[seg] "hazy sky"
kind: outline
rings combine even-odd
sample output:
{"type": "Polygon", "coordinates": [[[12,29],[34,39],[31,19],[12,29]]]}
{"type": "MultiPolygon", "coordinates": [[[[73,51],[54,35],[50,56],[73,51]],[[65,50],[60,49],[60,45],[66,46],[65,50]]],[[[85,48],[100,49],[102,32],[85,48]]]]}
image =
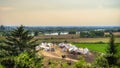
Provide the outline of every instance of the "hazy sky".
{"type": "Polygon", "coordinates": [[[54,25],[61,26],[77,26],[110,26],[115,25],[120,26],[120,0],[0,0],[0,26],[1,24],[6,25],[22,25],[20,24],[31,26],[51,26],[56,26],[54,25]]]}

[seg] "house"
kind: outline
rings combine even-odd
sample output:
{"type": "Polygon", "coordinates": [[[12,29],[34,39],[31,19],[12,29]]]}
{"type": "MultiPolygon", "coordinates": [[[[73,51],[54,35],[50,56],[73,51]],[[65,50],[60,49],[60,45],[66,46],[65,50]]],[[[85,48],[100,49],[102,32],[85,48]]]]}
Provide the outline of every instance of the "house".
{"type": "Polygon", "coordinates": [[[60,32],[60,35],[66,35],[70,33],[67,32],[60,32]]]}
{"type": "Polygon", "coordinates": [[[54,33],[46,33],[43,35],[58,35],[58,33],[56,32],[54,33]]]}

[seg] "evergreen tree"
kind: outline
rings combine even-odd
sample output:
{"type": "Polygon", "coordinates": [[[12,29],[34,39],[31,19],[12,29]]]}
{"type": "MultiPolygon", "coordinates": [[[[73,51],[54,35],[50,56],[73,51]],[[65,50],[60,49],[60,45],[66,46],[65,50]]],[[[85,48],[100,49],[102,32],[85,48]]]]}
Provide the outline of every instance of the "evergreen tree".
{"type": "Polygon", "coordinates": [[[2,49],[5,53],[6,54],[0,54],[0,64],[6,67],[7,68],[22,68],[24,67],[31,68],[32,65],[32,68],[36,67],[39,68],[41,67],[41,57],[36,56],[35,51],[35,46],[39,44],[35,43],[38,41],[33,39],[34,37],[29,35],[29,31],[28,31],[23,28],[25,27],[21,25],[21,26],[16,29],[15,28],[12,32],[11,30],[11,35],[6,37],[6,41],[5,39],[4,44],[0,44],[0,50],[1,48],[0,53],[2,49]],[[23,61],[21,60],[24,59],[23,61]]]}
{"type": "Polygon", "coordinates": [[[110,40],[110,41],[109,45],[107,49],[107,53],[106,58],[108,62],[109,65],[111,66],[116,65],[117,59],[116,55],[117,53],[117,47],[114,42],[114,35],[111,33],[110,37],[111,35],[110,40]]]}
{"type": "Polygon", "coordinates": [[[28,31],[23,28],[25,27],[21,25],[21,26],[16,29],[15,28],[12,32],[11,30],[11,36],[7,36],[5,42],[6,46],[7,44],[9,48],[8,50],[10,50],[10,55],[16,56],[21,53],[25,51],[32,52],[30,51],[34,51],[34,47],[39,44],[36,43],[37,40],[33,40],[34,37],[29,35],[29,31],[28,31]]]}
{"type": "Polygon", "coordinates": [[[5,29],[4,25],[1,25],[0,27],[0,31],[4,31],[5,29]]]}
{"type": "Polygon", "coordinates": [[[0,27],[0,35],[3,36],[5,35],[5,27],[6,26],[2,25],[0,27]]]}

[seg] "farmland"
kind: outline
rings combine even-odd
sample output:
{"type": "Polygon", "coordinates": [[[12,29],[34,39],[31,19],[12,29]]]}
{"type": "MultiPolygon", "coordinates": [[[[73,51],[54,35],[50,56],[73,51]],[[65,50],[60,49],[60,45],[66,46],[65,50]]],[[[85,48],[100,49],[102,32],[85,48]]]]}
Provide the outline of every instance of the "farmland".
{"type": "Polygon", "coordinates": [[[78,47],[87,48],[91,50],[91,51],[95,51],[105,53],[107,51],[105,51],[108,45],[109,44],[104,44],[92,43],[74,43],[74,45],[76,45],[78,47]]]}
{"type": "MultiPolygon", "coordinates": [[[[68,42],[73,43],[71,42],[76,42],[79,43],[77,42],[82,43],[101,43],[99,42],[108,43],[109,42],[109,38],[43,38],[45,39],[38,38],[40,42],[44,41],[49,42],[62,42],[66,40],[68,42]]],[[[120,40],[119,42],[120,38],[115,38],[115,42],[118,43],[120,43],[120,40]]]]}
{"type": "MultiPolygon", "coordinates": [[[[39,42],[45,41],[48,42],[62,42],[66,40],[67,41],[70,43],[75,43],[73,42],[80,43],[98,43],[103,42],[104,43],[108,43],[110,38],[109,37],[99,38],[79,38],[79,36],[78,35],[74,36],[76,35],[68,35],[56,36],[58,35],[50,36],[46,36],[42,35],[44,36],[36,36],[35,39],[39,39],[39,42]]],[[[115,41],[116,43],[120,43],[120,38],[119,37],[115,37],[115,41]]],[[[4,40],[6,38],[4,36],[0,36],[0,40],[4,40]]]]}

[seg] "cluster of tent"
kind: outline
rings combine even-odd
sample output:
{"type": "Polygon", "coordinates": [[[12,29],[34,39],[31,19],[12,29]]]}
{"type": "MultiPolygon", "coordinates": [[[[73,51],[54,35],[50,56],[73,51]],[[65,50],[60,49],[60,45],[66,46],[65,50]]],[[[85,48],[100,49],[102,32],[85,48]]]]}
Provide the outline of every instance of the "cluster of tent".
{"type": "MultiPolygon", "coordinates": [[[[89,54],[89,49],[87,48],[79,48],[74,45],[67,43],[59,43],[57,46],[61,48],[62,52],[68,52],[72,54],[89,54]]],[[[40,51],[38,50],[43,49],[46,51],[55,51],[55,48],[51,47],[55,44],[51,43],[48,43],[44,42],[46,43],[42,43],[38,46],[36,46],[36,51],[40,51]]]]}
{"type": "Polygon", "coordinates": [[[62,48],[62,52],[65,52],[66,51],[70,53],[77,54],[89,54],[89,52],[88,48],[79,48],[74,45],[66,43],[59,43],[58,46],[62,48]]]}
{"type": "Polygon", "coordinates": [[[38,47],[37,45],[35,49],[37,50],[35,51],[39,51],[40,49],[44,49],[46,51],[55,51],[55,49],[53,47],[52,49],[53,43],[48,43],[44,42],[46,43],[41,43],[38,47]]]}

